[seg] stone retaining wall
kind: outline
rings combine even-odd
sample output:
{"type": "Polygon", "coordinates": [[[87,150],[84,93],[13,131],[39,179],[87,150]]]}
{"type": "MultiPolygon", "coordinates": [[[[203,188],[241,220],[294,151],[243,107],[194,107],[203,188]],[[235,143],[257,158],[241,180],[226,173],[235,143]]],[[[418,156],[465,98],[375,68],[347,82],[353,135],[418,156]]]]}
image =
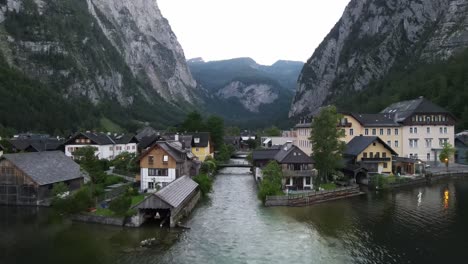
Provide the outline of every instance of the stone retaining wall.
{"type": "Polygon", "coordinates": [[[125,221],[124,217],[120,218],[110,217],[101,216],[86,214],[78,214],[73,216],[70,218],[74,221],[84,222],[101,224],[119,226],[123,226],[125,221]]]}

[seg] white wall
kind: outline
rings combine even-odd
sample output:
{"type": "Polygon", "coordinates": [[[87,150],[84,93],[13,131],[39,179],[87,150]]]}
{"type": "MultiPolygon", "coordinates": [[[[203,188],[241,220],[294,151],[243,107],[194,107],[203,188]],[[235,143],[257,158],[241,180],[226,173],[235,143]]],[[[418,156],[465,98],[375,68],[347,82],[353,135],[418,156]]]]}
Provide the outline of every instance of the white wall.
{"type": "Polygon", "coordinates": [[[310,140],[309,139],[311,135],[311,128],[297,128],[296,131],[296,137],[293,141],[293,144],[298,147],[305,153],[308,155],[312,155],[312,145],[310,140]]]}
{"type": "MultiPolygon", "coordinates": [[[[417,158],[424,161],[434,161],[435,157],[435,152],[431,149],[442,149],[444,145],[440,145],[440,139],[448,139],[448,143],[454,146],[454,141],[455,135],[454,126],[404,126],[403,129],[403,136],[402,140],[403,152],[403,157],[408,157],[417,155],[417,158]],[[417,139],[417,146],[410,146],[410,139],[417,139]],[[426,145],[426,139],[432,139],[432,144],[429,146],[426,145]],[[430,153],[430,159],[428,160],[426,156],[430,153]],[[415,133],[415,129],[417,129],[417,133],[415,133]],[[442,133],[440,133],[440,129],[442,129],[442,133]],[[427,129],[429,128],[429,134],[427,129]],[[413,133],[410,133],[412,129],[413,133]]],[[[437,155],[441,153],[438,151],[437,155]]]]}
{"type": "Polygon", "coordinates": [[[137,153],[137,144],[135,143],[131,143],[129,144],[107,145],[66,145],[65,148],[65,155],[69,157],[73,157],[72,153],[69,148],[94,147],[98,149],[95,153],[95,155],[97,155],[99,159],[106,159],[111,160],[121,153],[126,152],[133,153],[137,153]],[[117,146],[118,147],[122,148],[119,150],[117,150],[117,146]]]}
{"type": "Polygon", "coordinates": [[[148,176],[148,168],[141,168],[141,179],[140,186],[141,190],[144,190],[148,188],[148,184],[149,182],[153,182],[153,179],[162,186],[161,184],[164,183],[169,183],[175,180],[176,178],[176,169],[174,168],[168,169],[168,176],[148,176]]]}

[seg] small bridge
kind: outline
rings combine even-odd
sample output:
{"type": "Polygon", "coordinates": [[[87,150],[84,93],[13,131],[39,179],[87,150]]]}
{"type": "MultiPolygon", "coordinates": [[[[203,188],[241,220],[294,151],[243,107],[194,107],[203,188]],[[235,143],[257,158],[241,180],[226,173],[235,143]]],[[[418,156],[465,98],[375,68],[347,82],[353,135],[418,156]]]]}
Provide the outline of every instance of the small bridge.
{"type": "Polygon", "coordinates": [[[253,166],[249,164],[219,164],[218,167],[221,168],[250,168],[253,166]]]}
{"type": "Polygon", "coordinates": [[[234,158],[246,158],[250,153],[251,152],[242,151],[238,151],[236,152],[231,156],[234,158]]]}

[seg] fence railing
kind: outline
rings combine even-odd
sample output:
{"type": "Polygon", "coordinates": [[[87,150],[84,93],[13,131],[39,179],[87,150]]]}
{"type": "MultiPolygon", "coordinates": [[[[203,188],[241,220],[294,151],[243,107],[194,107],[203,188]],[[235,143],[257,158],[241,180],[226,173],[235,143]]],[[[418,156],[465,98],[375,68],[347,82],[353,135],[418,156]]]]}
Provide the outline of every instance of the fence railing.
{"type": "Polygon", "coordinates": [[[342,187],[331,190],[319,191],[311,191],[299,194],[292,194],[281,196],[267,196],[266,199],[269,200],[292,200],[297,199],[308,198],[330,194],[339,193],[345,191],[355,191],[355,190],[359,191],[359,186],[353,186],[351,187],[342,187]]]}

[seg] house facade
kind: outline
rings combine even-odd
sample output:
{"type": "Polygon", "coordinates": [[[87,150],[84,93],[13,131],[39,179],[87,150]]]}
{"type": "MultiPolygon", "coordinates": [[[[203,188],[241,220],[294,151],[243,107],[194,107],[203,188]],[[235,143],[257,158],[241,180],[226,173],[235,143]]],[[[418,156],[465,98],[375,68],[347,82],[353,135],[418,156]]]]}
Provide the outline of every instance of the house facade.
{"type": "Polygon", "coordinates": [[[312,144],[310,140],[312,129],[311,127],[312,123],[312,117],[304,117],[300,119],[298,124],[294,127],[294,133],[295,139],[293,140],[293,144],[299,148],[305,153],[309,156],[312,154],[312,144]]]}
{"type": "Polygon", "coordinates": [[[114,135],[103,133],[81,132],[74,135],[64,143],[65,149],[65,154],[69,157],[73,157],[73,152],[80,148],[87,147],[93,147],[97,149],[95,155],[100,159],[106,159],[111,160],[120,154],[125,152],[132,153],[137,153],[137,148],[138,140],[134,136],[130,134],[126,135],[114,135]]]}
{"type": "Polygon", "coordinates": [[[13,154],[5,154],[0,159],[0,204],[13,205],[49,205],[52,197],[52,189],[54,184],[62,182],[68,186],[69,191],[73,191],[79,189],[84,182],[85,175],[81,172],[79,165],[60,151],[51,151],[49,152],[21,153],[13,154]]]}
{"type": "Polygon", "coordinates": [[[201,161],[205,161],[207,157],[214,157],[214,149],[213,144],[211,140],[210,133],[206,132],[200,132],[202,133],[197,133],[191,134],[192,138],[191,148],[191,152],[201,161]]]}
{"type": "Polygon", "coordinates": [[[282,184],[284,189],[293,190],[309,190],[313,188],[313,178],[316,174],[316,170],[314,168],[313,162],[310,156],[309,156],[299,148],[291,143],[287,143],[281,146],[277,146],[267,149],[255,150],[252,155],[253,159],[254,173],[257,180],[263,179],[262,170],[270,161],[275,161],[282,167],[283,177],[282,184]]]}
{"type": "Polygon", "coordinates": [[[402,148],[398,154],[402,157],[417,159],[427,162],[431,162],[438,163],[438,157],[445,144],[450,143],[453,147],[455,144],[455,129],[456,119],[450,112],[422,97],[412,100],[399,102],[391,105],[382,111],[381,114],[389,114],[394,115],[395,120],[401,125],[402,141],[402,148]]]}
{"type": "Polygon", "coordinates": [[[151,192],[155,191],[160,188],[166,186],[176,179],[185,175],[194,176],[198,173],[199,163],[193,159],[195,158],[192,153],[182,149],[181,144],[175,141],[159,141],[140,155],[140,186],[141,190],[147,190],[151,192]]]}
{"type": "Polygon", "coordinates": [[[456,150],[455,159],[456,163],[463,164],[468,164],[468,131],[466,131],[456,135],[455,142],[455,146],[456,150]]]}
{"type": "Polygon", "coordinates": [[[371,136],[356,136],[346,145],[346,149],[343,154],[347,164],[358,165],[366,169],[369,173],[390,174],[392,173],[393,156],[398,154],[379,137],[371,136]]]}

